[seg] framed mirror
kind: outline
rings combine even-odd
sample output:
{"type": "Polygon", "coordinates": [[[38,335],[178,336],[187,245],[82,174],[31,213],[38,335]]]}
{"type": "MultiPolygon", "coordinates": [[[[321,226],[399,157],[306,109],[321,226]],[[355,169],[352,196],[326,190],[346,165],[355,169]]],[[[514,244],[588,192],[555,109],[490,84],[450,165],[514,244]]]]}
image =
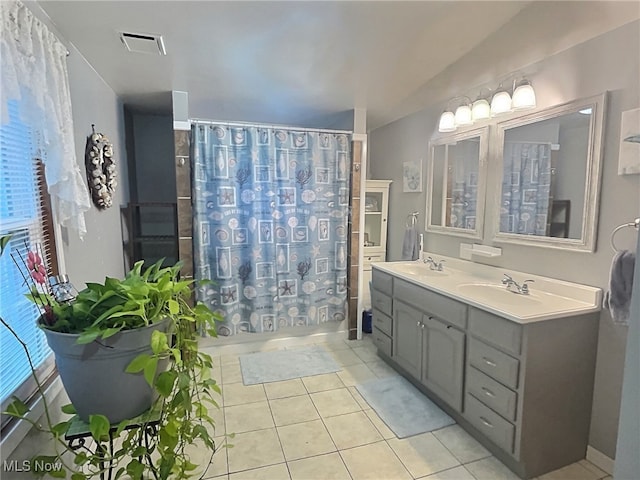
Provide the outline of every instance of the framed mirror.
{"type": "Polygon", "coordinates": [[[594,251],[600,186],[603,126],[606,97],[606,94],[572,102],[521,117],[497,123],[493,142],[498,171],[503,175],[501,185],[496,185],[492,204],[496,213],[494,241],[499,242],[588,251],[594,251]]]}
{"type": "Polygon", "coordinates": [[[441,137],[430,142],[430,154],[427,172],[428,191],[426,209],[427,214],[426,231],[478,239],[482,238],[484,215],[487,157],[488,153],[488,127],[483,127],[441,137]]]}

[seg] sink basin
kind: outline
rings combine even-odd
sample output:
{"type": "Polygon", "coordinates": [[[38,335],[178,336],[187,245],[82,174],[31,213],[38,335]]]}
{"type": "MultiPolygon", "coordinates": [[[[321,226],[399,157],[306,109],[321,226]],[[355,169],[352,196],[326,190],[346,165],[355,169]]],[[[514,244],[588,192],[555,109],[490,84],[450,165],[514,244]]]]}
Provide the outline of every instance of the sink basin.
{"type": "Polygon", "coordinates": [[[447,276],[451,274],[446,269],[442,271],[435,270],[431,270],[428,265],[417,263],[398,265],[396,267],[399,272],[406,274],[420,276],[447,276]]]}
{"type": "Polygon", "coordinates": [[[505,286],[500,285],[488,284],[471,283],[469,284],[462,284],[457,286],[457,290],[464,295],[488,302],[500,303],[506,305],[524,305],[539,304],[542,302],[535,298],[535,292],[528,295],[517,294],[507,290],[505,286]]]}

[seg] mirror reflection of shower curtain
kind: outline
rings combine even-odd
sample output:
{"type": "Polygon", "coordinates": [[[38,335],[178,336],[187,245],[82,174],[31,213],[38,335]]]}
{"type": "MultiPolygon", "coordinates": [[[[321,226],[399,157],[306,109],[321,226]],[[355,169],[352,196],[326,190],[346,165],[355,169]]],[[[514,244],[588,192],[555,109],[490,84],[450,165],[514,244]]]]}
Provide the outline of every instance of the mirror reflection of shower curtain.
{"type": "Polygon", "coordinates": [[[503,177],[500,220],[500,231],[503,232],[544,236],[548,235],[549,214],[551,203],[551,181],[552,177],[551,156],[551,144],[547,143],[519,142],[504,142],[503,177]]]}
{"type": "Polygon", "coordinates": [[[231,335],[244,332],[271,332],[284,327],[316,325],[330,321],[345,320],[347,303],[348,214],[351,136],[339,133],[302,131],[264,126],[230,126],[223,124],[196,123],[192,128],[193,199],[195,275],[197,279],[210,278],[214,284],[198,288],[197,298],[222,315],[225,321],[217,326],[219,335],[231,335]]]}
{"type": "Polygon", "coordinates": [[[465,140],[446,146],[446,165],[447,171],[445,176],[447,197],[445,216],[446,226],[464,229],[476,230],[477,195],[479,172],[479,141],[465,140]]]}

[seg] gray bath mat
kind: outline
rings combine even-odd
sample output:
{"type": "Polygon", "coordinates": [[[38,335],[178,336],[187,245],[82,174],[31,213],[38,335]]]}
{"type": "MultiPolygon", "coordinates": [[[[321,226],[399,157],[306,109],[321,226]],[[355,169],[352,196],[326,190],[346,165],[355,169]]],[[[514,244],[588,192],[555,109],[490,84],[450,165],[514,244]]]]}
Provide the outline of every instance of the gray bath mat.
{"type": "Polygon", "coordinates": [[[240,356],[240,363],[244,385],[249,385],[281,381],[308,376],[330,373],[340,371],[341,367],[337,364],[326,350],[318,345],[300,349],[253,353],[240,356]]]}
{"type": "Polygon", "coordinates": [[[403,438],[439,429],[449,425],[455,424],[455,421],[404,378],[399,376],[394,376],[377,380],[372,380],[356,386],[357,390],[398,438],[403,438]]]}

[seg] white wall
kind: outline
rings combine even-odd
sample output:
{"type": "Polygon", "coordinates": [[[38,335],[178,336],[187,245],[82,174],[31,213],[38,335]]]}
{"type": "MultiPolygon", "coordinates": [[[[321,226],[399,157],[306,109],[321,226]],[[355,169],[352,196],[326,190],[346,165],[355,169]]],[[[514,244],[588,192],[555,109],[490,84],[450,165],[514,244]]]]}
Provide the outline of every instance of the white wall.
{"type": "MultiPolygon", "coordinates": [[[[526,66],[538,97],[538,106],[542,108],[610,91],[606,118],[597,252],[593,253],[578,253],[513,245],[501,245],[504,254],[496,259],[481,260],[489,264],[606,288],[612,255],[609,245],[610,232],[618,225],[640,215],[640,175],[618,177],[617,172],[621,112],[640,106],[640,21],[636,20],[529,66],[517,63],[535,56],[533,52],[547,51],[556,46],[544,44],[545,38],[526,31],[539,27],[535,23],[527,27],[526,21],[515,19],[521,22],[520,32],[509,26],[491,36],[485,42],[433,80],[434,90],[453,95],[467,93],[477,86],[477,79],[493,71],[496,78],[526,66]],[[519,46],[521,50],[507,48],[510,38],[537,39],[519,46]],[[459,92],[448,92],[444,85],[458,86],[459,92]],[[470,74],[475,66],[479,75],[470,74]]],[[[429,140],[436,130],[439,116],[448,98],[441,98],[427,108],[374,131],[369,136],[371,178],[393,180],[390,197],[388,260],[400,260],[404,222],[408,213],[414,210],[425,211],[426,193],[402,194],[401,162],[427,157],[429,140]]],[[[626,328],[613,325],[606,311],[601,316],[590,440],[591,446],[614,458],[626,335],[626,328]]],[[[448,256],[459,256],[460,238],[428,233],[425,237],[425,249],[448,256]]],[[[620,245],[632,248],[631,237],[620,235],[620,245]]],[[[490,161],[489,175],[492,179],[499,178],[500,173],[490,161]]],[[[487,222],[495,221],[495,213],[488,209],[487,222]]],[[[424,227],[424,214],[418,219],[424,227]]],[[[488,237],[483,243],[492,244],[488,237]]]]}

